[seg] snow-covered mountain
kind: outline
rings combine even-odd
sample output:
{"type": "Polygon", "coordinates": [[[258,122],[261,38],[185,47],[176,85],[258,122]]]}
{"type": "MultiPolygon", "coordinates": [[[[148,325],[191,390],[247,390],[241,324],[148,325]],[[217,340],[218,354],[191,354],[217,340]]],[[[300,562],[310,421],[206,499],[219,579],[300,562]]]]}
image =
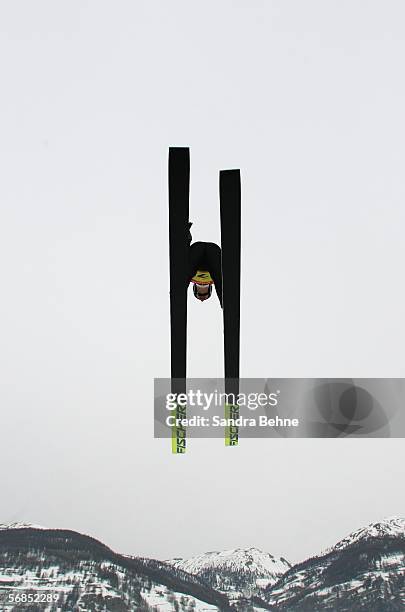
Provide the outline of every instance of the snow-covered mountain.
{"type": "Polygon", "coordinates": [[[8,523],[0,523],[0,530],[13,529],[33,528],[36,529],[46,529],[45,527],[31,523],[19,522],[12,522],[8,523]]]}
{"type": "Polygon", "coordinates": [[[372,538],[376,538],[388,536],[403,538],[405,537],[405,518],[401,517],[391,517],[378,522],[374,522],[353,532],[341,540],[334,546],[326,551],[327,552],[334,550],[342,550],[348,546],[361,540],[366,540],[372,538]]]}
{"type": "Polygon", "coordinates": [[[276,612],[405,612],[405,522],[403,518],[390,518],[355,531],[324,553],[291,567],[287,561],[255,548],[206,553],[189,559],[174,559],[167,562],[117,554],[94,538],[67,530],[38,528],[27,523],[2,524],[0,530],[0,612],[16,612],[24,609],[45,612],[204,612],[262,612],[269,610],[276,612]],[[48,596],[52,598],[39,606],[24,607],[21,596],[48,596]]]}
{"type": "Polygon", "coordinates": [[[268,588],[261,596],[275,612],[316,612],[320,611],[341,612],[400,612],[405,610],[405,532],[403,519],[393,518],[371,524],[352,533],[324,554],[309,559],[294,566],[286,572],[276,584],[268,588]]]}
{"type": "Polygon", "coordinates": [[[226,597],[215,591],[196,577],[158,561],[127,557],[116,553],[95,539],[69,530],[53,530],[33,528],[25,525],[0,530],[0,612],[16,612],[27,608],[28,603],[32,603],[28,609],[43,612],[93,612],[176,611],[214,612],[231,609],[226,597]]]}
{"type": "Polygon", "coordinates": [[[211,587],[224,593],[233,601],[258,595],[267,587],[275,583],[291,566],[285,559],[276,557],[257,548],[235,549],[217,552],[209,552],[186,559],[175,559],[168,561],[172,566],[197,576],[207,582],[211,587]]]}

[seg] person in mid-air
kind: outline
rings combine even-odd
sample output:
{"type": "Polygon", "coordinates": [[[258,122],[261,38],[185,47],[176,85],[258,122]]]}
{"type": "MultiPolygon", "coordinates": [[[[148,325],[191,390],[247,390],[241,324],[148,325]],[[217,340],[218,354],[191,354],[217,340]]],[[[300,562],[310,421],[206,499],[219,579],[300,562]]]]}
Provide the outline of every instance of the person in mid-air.
{"type": "Polygon", "coordinates": [[[221,249],[217,244],[209,242],[196,242],[191,244],[192,238],[190,230],[192,223],[188,223],[188,233],[189,251],[188,274],[189,282],[193,282],[193,292],[195,297],[202,302],[210,298],[212,294],[212,285],[214,285],[220,303],[222,308],[222,280],[221,249]]]}

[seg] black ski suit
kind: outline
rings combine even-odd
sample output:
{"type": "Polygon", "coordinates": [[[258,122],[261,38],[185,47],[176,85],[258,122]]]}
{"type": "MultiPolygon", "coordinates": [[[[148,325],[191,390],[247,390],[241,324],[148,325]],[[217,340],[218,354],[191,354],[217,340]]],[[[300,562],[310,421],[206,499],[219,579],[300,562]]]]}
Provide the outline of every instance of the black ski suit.
{"type": "Polygon", "coordinates": [[[222,308],[222,272],[221,249],[217,244],[208,242],[197,242],[192,245],[191,227],[192,223],[188,221],[187,228],[187,241],[189,245],[188,252],[188,285],[198,270],[209,272],[214,283],[217,295],[222,308]]]}
{"type": "Polygon", "coordinates": [[[195,242],[189,246],[189,264],[188,273],[189,283],[198,270],[209,272],[214,282],[216,292],[222,308],[222,278],[221,255],[221,249],[217,244],[208,242],[195,242]]]}

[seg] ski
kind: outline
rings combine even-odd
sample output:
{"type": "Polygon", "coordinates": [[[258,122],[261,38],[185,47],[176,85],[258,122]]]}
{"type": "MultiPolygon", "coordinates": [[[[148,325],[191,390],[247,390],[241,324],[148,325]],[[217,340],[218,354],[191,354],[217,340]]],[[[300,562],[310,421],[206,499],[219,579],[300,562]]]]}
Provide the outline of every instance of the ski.
{"type": "MultiPolygon", "coordinates": [[[[189,197],[190,163],[189,148],[170,147],[169,152],[168,172],[169,176],[169,245],[170,267],[170,307],[171,329],[171,392],[177,395],[186,391],[187,328],[187,272],[188,250],[187,234],[189,215],[189,197]]],[[[186,449],[186,431],[184,427],[172,426],[172,452],[176,454],[184,454],[186,449]]],[[[175,411],[176,418],[186,418],[186,407],[178,405],[175,411]]]]}
{"type": "MultiPolygon", "coordinates": [[[[240,332],[240,305],[241,243],[241,187],[239,170],[222,170],[220,174],[220,210],[221,232],[222,268],[223,298],[224,344],[225,378],[225,392],[228,398],[225,408],[225,419],[236,419],[239,415],[239,407],[236,402],[239,391],[240,332]]],[[[239,427],[228,425],[225,430],[225,445],[230,446],[237,446],[239,438],[239,427]]]]}

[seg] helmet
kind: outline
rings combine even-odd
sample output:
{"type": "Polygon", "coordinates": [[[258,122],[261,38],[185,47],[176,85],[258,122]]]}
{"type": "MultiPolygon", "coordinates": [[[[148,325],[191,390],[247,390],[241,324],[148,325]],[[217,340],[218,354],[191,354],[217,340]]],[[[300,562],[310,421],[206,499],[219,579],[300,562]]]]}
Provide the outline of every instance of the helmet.
{"type": "Polygon", "coordinates": [[[212,290],[212,284],[200,284],[194,283],[193,286],[193,292],[195,297],[199,299],[201,299],[200,295],[198,291],[199,288],[207,288],[208,290],[206,294],[204,294],[204,300],[209,298],[210,296],[211,298],[212,290]]]}

